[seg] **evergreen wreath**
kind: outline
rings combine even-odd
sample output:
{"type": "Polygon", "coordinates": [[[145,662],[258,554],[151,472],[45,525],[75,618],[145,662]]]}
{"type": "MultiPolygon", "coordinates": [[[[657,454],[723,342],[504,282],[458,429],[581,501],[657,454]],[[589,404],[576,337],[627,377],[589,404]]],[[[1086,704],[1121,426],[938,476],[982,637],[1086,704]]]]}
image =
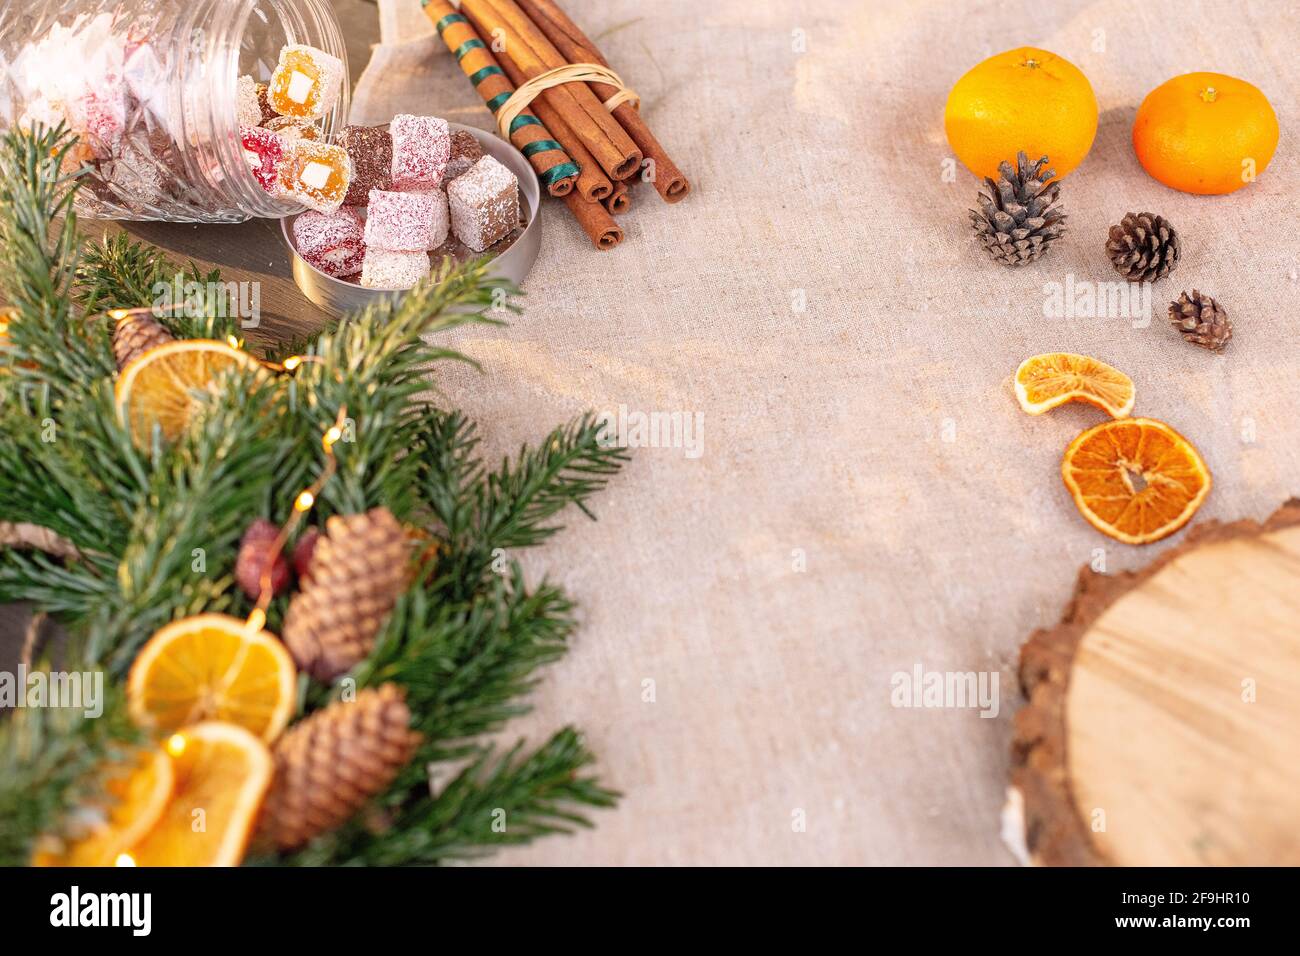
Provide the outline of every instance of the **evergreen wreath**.
{"type": "MultiPolygon", "coordinates": [[[[539,544],[561,529],[557,517],[571,505],[581,510],[626,461],[625,451],[602,442],[599,424],[589,413],[492,468],[482,460],[474,424],[427,399],[429,365],[470,358],[426,342],[427,336],[472,322],[492,322],[493,304],[515,291],[475,264],[444,270],[397,301],[384,301],[333,326],[297,350],[304,358],[292,374],[230,375],[178,441],[140,440],[116,414],[111,324],[94,318],[109,309],[143,307],[179,270],[159,249],[119,236],[87,244],[76,226],[77,173],[66,173],[73,138],[63,128],[9,133],[0,144],[0,291],[13,310],[7,346],[0,351],[0,601],[24,601],[63,624],[70,636],[60,669],[106,672],[104,714],[93,720],[77,710],[26,707],[0,719],[0,866],[28,863],[41,836],[59,832],[86,802],[99,799],[97,769],[140,746],[146,736],[128,714],[124,680],[140,647],[167,624],[198,614],[250,615],[257,605],[233,582],[241,536],[253,517],[284,527],[295,510],[294,494],[324,470],[321,438],[345,408],[356,438],[332,446],[338,471],[322,484],[307,522],[321,529],[328,518],[384,509],[431,545],[359,664],[329,685],[300,676],[290,731],[332,707],[344,686],[392,714],[395,693],[406,702],[413,747],[386,787],[339,825],[294,850],[254,849],[247,863],[433,865],[589,825],[588,810],[613,806],[618,796],[590,773],[593,758],[576,729],[566,727],[532,751],[522,742],[501,752],[482,740],[525,711],[540,668],[561,658],[576,627],[575,607],[562,589],[546,581],[530,587],[516,561],[503,569],[496,557],[539,544]],[[198,548],[206,557],[206,573],[191,569],[198,548]],[[433,786],[439,766],[450,783],[433,786]]],[[[237,339],[240,330],[210,301],[200,315],[155,317],[174,339],[237,339]]],[[[281,594],[266,609],[266,628],[280,634],[289,598],[281,594]]],[[[347,721],[318,721],[324,732],[348,733],[347,721]]],[[[200,284],[221,280],[189,265],[188,276],[200,284]]]]}

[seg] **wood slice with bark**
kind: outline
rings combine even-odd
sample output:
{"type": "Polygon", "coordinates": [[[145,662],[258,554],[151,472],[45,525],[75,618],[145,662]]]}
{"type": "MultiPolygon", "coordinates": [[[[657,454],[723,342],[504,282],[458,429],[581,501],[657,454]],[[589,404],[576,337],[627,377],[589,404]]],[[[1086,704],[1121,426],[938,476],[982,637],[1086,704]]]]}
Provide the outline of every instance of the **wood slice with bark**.
{"type": "Polygon", "coordinates": [[[1028,861],[1043,865],[1300,865],[1300,500],[1291,500],[1265,522],[1208,523],[1142,570],[1108,576],[1082,569],[1076,591],[1059,625],[1034,633],[1021,650],[1020,681],[1028,702],[1015,717],[1011,783],[1003,833],[1028,861]]]}

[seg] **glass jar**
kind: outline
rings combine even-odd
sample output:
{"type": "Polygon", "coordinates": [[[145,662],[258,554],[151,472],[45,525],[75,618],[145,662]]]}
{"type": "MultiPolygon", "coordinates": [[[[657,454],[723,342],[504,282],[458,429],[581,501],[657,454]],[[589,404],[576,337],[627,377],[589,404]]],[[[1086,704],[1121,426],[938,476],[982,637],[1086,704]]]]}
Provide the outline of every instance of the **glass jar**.
{"type": "Polygon", "coordinates": [[[237,103],[239,77],[246,74],[263,83],[272,76],[282,46],[305,43],[344,61],[344,79],[336,106],[320,121],[325,139],[345,124],[350,102],[344,41],[328,0],[0,0],[0,128],[64,122],[81,138],[69,163],[90,167],[78,203],[78,214],[99,218],[193,222],[237,222],[253,217],[280,218],[303,208],[263,189],[254,177],[241,145],[237,103]]]}

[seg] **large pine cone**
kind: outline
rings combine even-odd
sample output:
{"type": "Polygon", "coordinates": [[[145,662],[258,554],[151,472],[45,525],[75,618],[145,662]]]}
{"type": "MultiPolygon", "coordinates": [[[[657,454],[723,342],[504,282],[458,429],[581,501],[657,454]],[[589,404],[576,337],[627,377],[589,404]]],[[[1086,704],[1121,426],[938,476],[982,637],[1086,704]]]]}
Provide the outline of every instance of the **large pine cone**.
{"type": "Polygon", "coordinates": [[[112,334],[112,342],[115,360],[120,372],[133,360],[151,349],[173,341],[173,337],[162,324],[149,315],[141,313],[130,313],[115,325],[112,334]]]}
{"type": "Polygon", "coordinates": [[[325,683],[346,672],[368,655],[383,624],[409,582],[411,570],[411,547],[402,527],[386,508],[377,508],[363,514],[331,517],[313,549],[309,567],[309,580],[289,604],[282,635],[300,669],[325,683]]]}
{"type": "Polygon", "coordinates": [[[1215,299],[1194,289],[1190,297],[1185,291],[1169,307],[1169,318],[1171,323],[1189,343],[1214,351],[1222,350],[1232,336],[1233,328],[1231,320],[1215,299]]]}
{"type": "Polygon", "coordinates": [[[346,822],[373,797],[386,789],[413,757],[421,737],[409,728],[411,715],[402,690],[392,683],[361,691],[353,702],[335,702],[290,728],[273,747],[275,774],[261,811],[256,842],[283,850],[295,849],[346,822]]]}
{"type": "Polygon", "coordinates": [[[1016,170],[1007,161],[999,165],[1000,178],[997,182],[985,177],[986,192],[981,192],[977,200],[982,210],[970,210],[972,226],[976,236],[995,260],[1009,266],[1017,266],[1035,261],[1046,252],[1054,240],[1064,234],[1066,217],[1061,207],[1052,208],[1059,198],[1059,184],[1043,185],[1055,176],[1054,170],[1043,168],[1049,159],[1045,156],[1031,165],[1025,152],[1018,152],[1016,170]]]}
{"type": "Polygon", "coordinates": [[[1180,243],[1178,235],[1170,223],[1158,215],[1146,212],[1126,214],[1118,225],[1111,226],[1106,248],[1116,271],[1132,282],[1153,282],[1166,276],[1177,266],[1180,256],[1180,243]]]}

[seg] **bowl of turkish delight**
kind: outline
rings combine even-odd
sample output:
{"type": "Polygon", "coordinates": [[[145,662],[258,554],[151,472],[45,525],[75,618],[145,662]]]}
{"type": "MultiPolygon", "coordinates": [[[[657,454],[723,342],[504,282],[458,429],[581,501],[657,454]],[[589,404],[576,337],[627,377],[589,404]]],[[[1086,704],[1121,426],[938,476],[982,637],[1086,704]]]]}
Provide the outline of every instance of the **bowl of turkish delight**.
{"type": "Polygon", "coordinates": [[[348,126],[340,132],[331,154],[305,154],[301,169],[280,163],[280,175],[292,177],[296,182],[281,184],[309,209],[282,219],[282,232],[292,255],[295,281],[309,300],[335,316],[368,306],[377,297],[402,293],[449,260],[456,263],[487,257],[492,274],[520,284],[537,258],[541,239],[539,185],[526,159],[513,146],[490,133],[434,117],[401,114],[385,126],[348,126]]]}

